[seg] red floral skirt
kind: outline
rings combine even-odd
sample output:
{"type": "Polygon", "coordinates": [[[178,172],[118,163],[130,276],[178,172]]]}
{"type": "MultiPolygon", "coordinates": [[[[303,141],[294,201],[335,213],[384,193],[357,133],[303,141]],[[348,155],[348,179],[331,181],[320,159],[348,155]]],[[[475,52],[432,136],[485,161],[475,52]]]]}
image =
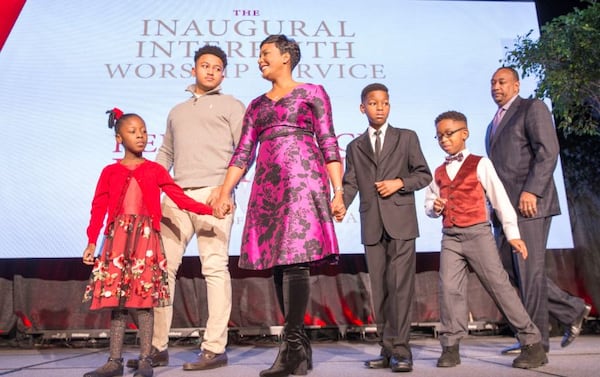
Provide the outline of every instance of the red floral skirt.
{"type": "Polygon", "coordinates": [[[150,216],[130,215],[121,215],[116,218],[104,240],[100,253],[96,260],[87,286],[84,295],[84,301],[91,301],[90,309],[113,308],[148,308],[169,305],[170,301],[169,297],[167,263],[159,233],[152,228],[150,216]]]}

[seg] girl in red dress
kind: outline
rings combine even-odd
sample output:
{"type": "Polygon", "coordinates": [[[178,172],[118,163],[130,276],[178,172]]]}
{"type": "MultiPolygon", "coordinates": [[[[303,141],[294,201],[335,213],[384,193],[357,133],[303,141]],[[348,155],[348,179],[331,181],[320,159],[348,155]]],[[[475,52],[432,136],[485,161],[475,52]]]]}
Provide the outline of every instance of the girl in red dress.
{"type": "Polygon", "coordinates": [[[140,345],[139,367],[133,376],[142,377],[151,377],[153,373],[150,357],[153,326],[153,307],[167,305],[170,301],[167,279],[166,261],[160,236],[160,224],[161,214],[160,199],[161,191],[167,195],[181,208],[199,214],[212,215],[212,208],[187,196],[161,165],[144,159],[142,155],[147,143],[147,133],[145,123],[141,117],[135,114],[124,114],[117,108],[109,111],[109,127],[114,128],[116,140],[125,148],[124,158],[104,168],[100,176],[92,202],[91,217],[87,230],[88,244],[83,254],[83,263],[94,266],[84,297],[84,301],[91,301],[91,310],[111,308],[110,355],[106,364],[93,371],[86,373],[83,377],[104,377],[123,376],[122,352],[125,326],[129,308],[137,311],[140,345]],[[99,256],[95,258],[96,242],[106,217],[106,224],[103,243],[99,256]]]}

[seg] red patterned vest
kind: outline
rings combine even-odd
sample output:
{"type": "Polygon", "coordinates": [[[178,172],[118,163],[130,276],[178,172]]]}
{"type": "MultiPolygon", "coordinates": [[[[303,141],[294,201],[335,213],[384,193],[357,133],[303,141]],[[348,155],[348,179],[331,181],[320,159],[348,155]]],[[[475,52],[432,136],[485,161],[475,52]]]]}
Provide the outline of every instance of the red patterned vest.
{"type": "Polygon", "coordinates": [[[434,178],[440,190],[440,197],[448,199],[443,211],[443,227],[453,227],[451,226],[465,227],[489,221],[485,193],[477,177],[477,167],[481,157],[470,154],[465,160],[454,179],[450,181],[444,164],[436,169],[434,178]]]}

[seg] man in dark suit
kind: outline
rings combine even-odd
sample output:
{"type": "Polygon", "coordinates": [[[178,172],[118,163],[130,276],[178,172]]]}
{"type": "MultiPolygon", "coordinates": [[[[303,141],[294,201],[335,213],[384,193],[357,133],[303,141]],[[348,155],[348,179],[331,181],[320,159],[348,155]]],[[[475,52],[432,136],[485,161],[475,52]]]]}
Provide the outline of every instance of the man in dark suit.
{"type": "MultiPolygon", "coordinates": [[[[500,225],[496,221],[494,232],[503,263],[514,283],[519,287],[522,299],[529,315],[542,333],[542,340],[545,350],[549,351],[549,314],[568,327],[560,346],[564,347],[570,344],[580,332],[583,321],[592,309],[584,301],[561,290],[546,274],[546,247],[552,217],[560,213],[558,198],[553,176],[559,153],[559,146],[551,114],[545,104],[537,99],[523,99],[518,95],[520,86],[519,75],[513,68],[503,67],[495,71],[491,81],[491,96],[499,108],[486,132],[486,149],[518,215],[519,229],[529,251],[528,259],[519,258],[513,253],[500,225]]],[[[504,353],[513,353],[520,349],[517,344],[502,351],[504,353]]]]}
{"type": "Polygon", "coordinates": [[[358,192],[360,199],[361,239],[365,249],[371,284],[371,291],[375,318],[380,339],[381,351],[379,358],[364,363],[369,368],[390,368],[395,372],[411,372],[413,367],[412,355],[409,343],[411,320],[411,304],[413,300],[416,268],[415,239],[419,236],[415,203],[414,192],[427,186],[433,178],[421,150],[418,138],[414,131],[392,127],[387,120],[390,109],[388,88],[382,84],[376,83],[365,87],[361,94],[360,111],[366,115],[369,122],[369,130],[348,144],[346,152],[346,168],[343,181],[345,207],[349,207],[358,192]]]}

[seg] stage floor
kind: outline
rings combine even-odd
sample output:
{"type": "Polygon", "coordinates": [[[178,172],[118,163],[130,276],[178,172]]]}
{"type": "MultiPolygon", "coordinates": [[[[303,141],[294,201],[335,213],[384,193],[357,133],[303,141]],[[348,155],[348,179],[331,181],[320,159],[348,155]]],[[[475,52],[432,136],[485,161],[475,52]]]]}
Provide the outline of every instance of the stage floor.
{"type": "MultiPolygon", "coordinates": [[[[510,367],[514,356],[501,356],[499,350],[513,343],[513,338],[506,336],[492,336],[470,335],[461,342],[461,354],[462,364],[453,368],[436,368],[436,361],[440,354],[440,346],[438,340],[431,337],[420,337],[412,340],[414,363],[414,371],[409,376],[458,376],[462,377],[477,376],[554,376],[587,377],[600,375],[600,335],[582,335],[568,348],[560,348],[560,337],[551,338],[551,350],[548,356],[549,364],[533,370],[521,370],[510,367]]],[[[52,377],[65,377],[80,376],[104,363],[107,357],[107,348],[76,348],[72,345],[50,344],[29,349],[0,346],[0,376],[21,377],[39,376],[52,377]]],[[[269,367],[277,353],[277,347],[270,342],[262,344],[253,341],[253,344],[235,344],[228,347],[229,366],[207,371],[182,371],[182,363],[195,360],[196,348],[192,345],[176,345],[170,347],[170,366],[155,368],[155,376],[174,376],[235,377],[258,376],[259,371],[269,367]]],[[[389,369],[373,370],[363,368],[363,361],[375,357],[379,351],[377,344],[371,341],[313,341],[314,368],[308,375],[315,377],[365,377],[388,376],[392,373],[389,369]]],[[[135,358],[139,349],[136,345],[126,345],[124,358],[135,358]]],[[[133,376],[132,370],[126,370],[124,376],[133,376]]]]}

